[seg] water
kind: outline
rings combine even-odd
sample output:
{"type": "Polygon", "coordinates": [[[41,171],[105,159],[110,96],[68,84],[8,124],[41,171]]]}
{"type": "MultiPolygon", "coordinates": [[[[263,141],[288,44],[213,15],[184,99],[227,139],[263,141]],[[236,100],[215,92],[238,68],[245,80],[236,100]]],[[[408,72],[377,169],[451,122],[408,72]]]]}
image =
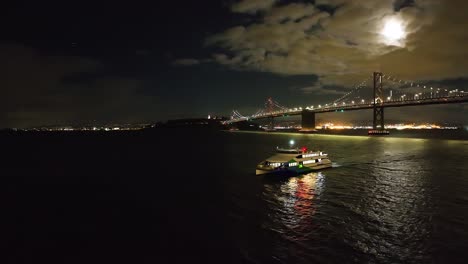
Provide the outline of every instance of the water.
{"type": "Polygon", "coordinates": [[[440,139],[438,134],[425,134],[426,139],[363,136],[239,133],[197,130],[170,130],[156,132],[84,133],[1,135],[4,154],[1,187],[1,246],[7,250],[5,263],[35,263],[42,260],[59,263],[186,263],[215,261],[228,263],[465,263],[468,256],[468,141],[440,139]],[[282,178],[254,176],[255,165],[270,155],[274,147],[287,143],[292,138],[299,144],[330,152],[333,168],[296,177],[282,178]]]}

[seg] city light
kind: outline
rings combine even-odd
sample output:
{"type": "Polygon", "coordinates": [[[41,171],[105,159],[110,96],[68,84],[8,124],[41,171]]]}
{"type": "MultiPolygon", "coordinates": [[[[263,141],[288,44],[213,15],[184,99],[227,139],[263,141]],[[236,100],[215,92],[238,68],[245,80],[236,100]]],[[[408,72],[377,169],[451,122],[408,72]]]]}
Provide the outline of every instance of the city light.
{"type": "MultiPolygon", "coordinates": [[[[413,123],[409,124],[402,123],[400,124],[386,124],[385,127],[387,129],[394,129],[398,130],[413,129],[419,130],[424,129],[444,129],[448,130],[459,129],[455,126],[443,126],[435,124],[428,124],[430,123],[422,124],[417,124],[413,123]]],[[[329,123],[322,123],[316,126],[316,129],[328,129],[332,130],[357,129],[372,129],[372,125],[360,125],[342,124],[338,124],[327,122],[329,123]]]]}

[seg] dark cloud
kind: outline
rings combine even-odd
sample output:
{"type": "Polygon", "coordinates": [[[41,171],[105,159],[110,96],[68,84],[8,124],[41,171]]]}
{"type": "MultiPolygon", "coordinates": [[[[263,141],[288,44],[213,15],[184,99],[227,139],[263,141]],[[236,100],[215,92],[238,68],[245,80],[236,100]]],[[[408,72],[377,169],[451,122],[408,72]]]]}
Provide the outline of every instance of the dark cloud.
{"type": "Polygon", "coordinates": [[[0,50],[0,85],[5,96],[1,97],[0,104],[2,108],[0,122],[5,127],[22,127],[57,124],[97,123],[133,121],[141,121],[151,119],[144,111],[154,108],[155,99],[138,93],[142,84],[141,80],[111,76],[102,73],[104,66],[101,62],[84,57],[70,56],[72,57],[42,55],[30,48],[20,45],[1,45],[0,50]]]}
{"type": "Polygon", "coordinates": [[[171,64],[175,65],[184,66],[188,66],[200,64],[200,61],[196,59],[187,58],[185,59],[178,59],[172,62],[174,63],[171,64]]]}
{"type": "Polygon", "coordinates": [[[267,10],[271,8],[278,0],[240,0],[232,5],[231,9],[233,12],[242,13],[249,13],[253,14],[259,11],[267,10]]]}
{"type": "Polygon", "coordinates": [[[345,94],[345,90],[344,92],[343,89],[339,89],[342,87],[330,86],[323,86],[319,83],[314,84],[316,85],[299,88],[299,90],[306,94],[323,95],[341,95],[345,94]]]}

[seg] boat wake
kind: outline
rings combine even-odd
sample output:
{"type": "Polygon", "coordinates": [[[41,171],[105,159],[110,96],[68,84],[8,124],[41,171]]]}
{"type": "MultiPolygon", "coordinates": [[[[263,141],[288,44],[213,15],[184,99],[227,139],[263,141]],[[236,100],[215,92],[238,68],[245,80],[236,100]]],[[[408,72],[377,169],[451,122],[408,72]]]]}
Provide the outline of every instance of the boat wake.
{"type": "Polygon", "coordinates": [[[335,162],[332,162],[332,168],[335,168],[343,166],[335,162]]]}

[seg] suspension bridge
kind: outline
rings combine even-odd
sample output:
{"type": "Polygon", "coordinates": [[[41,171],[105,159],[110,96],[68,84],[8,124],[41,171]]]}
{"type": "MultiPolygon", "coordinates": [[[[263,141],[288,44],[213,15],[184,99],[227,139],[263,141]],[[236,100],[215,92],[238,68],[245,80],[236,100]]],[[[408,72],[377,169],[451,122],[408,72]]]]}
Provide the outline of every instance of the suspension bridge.
{"type": "Polygon", "coordinates": [[[237,110],[233,110],[231,118],[223,123],[230,124],[243,121],[263,119],[269,118],[272,127],[274,117],[301,115],[302,130],[311,130],[315,129],[315,115],[320,113],[333,112],[341,112],[354,110],[373,109],[373,130],[384,130],[385,125],[384,118],[384,109],[391,107],[418,106],[440,104],[451,104],[468,102],[468,91],[450,88],[439,85],[430,85],[426,83],[420,83],[409,81],[404,81],[391,75],[386,75],[380,72],[374,72],[373,74],[357,85],[353,87],[350,91],[333,101],[328,103],[301,107],[291,108],[283,106],[271,98],[266,101],[264,107],[260,109],[254,114],[246,116],[240,114],[237,110]]]}

